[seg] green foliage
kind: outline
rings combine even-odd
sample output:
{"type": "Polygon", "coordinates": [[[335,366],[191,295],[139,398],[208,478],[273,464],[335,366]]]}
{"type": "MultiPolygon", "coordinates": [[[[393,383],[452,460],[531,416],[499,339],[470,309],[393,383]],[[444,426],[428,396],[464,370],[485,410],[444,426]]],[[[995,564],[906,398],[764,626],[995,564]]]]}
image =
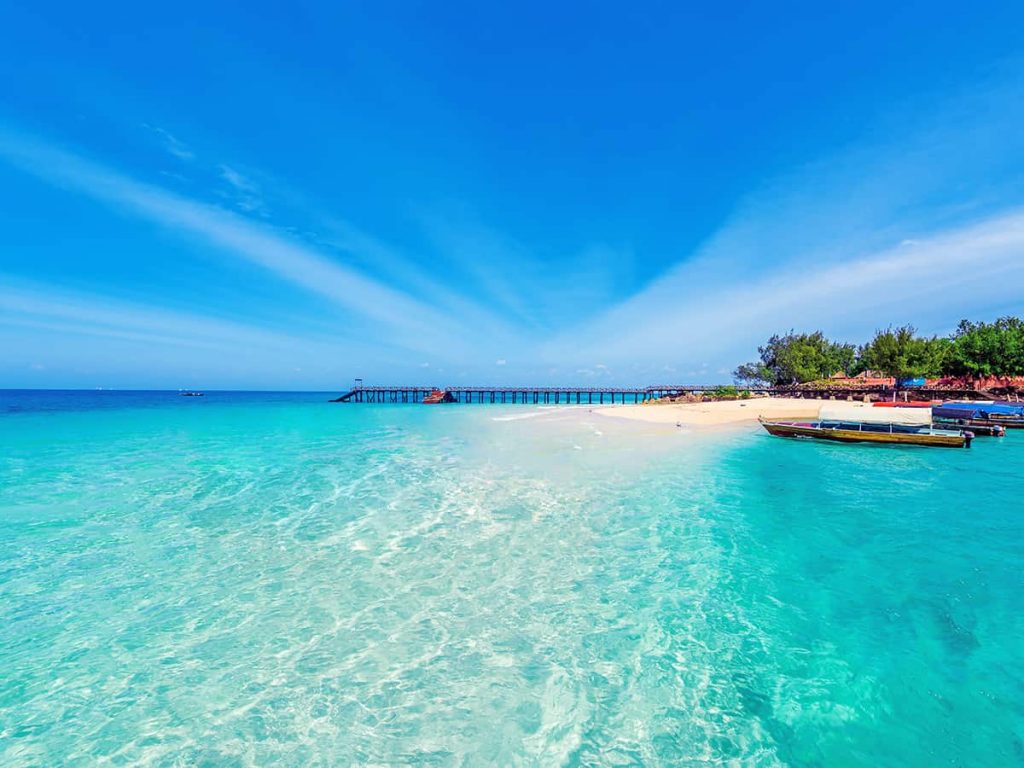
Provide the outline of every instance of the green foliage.
{"type": "Polygon", "coordinates": [[[1003,317],[991,323],[962,320],[952,338],[947,370],[950,374],[977,377],[999,376],[1003,377],[1024,375],[1024,321],[1015,317],[1003,317]]]}
{"type": "Polygon", "coordinates": [[[760,360],[737,366],[733,374],[736,382],[747,387],[763,384],[782,386],[826,379],[840,371],[855,375],[865,370],[873,370],[898,379],[941,376],[1002,377],[1024,376],[1024,320],[1016,317],[1003,317],[991,323],[963,320],[950,338],[921,337],[911,325],[877,331],[872,340],[858,349],[853,345],[830,341],[820,332],[775,334],[759,350],[760,360]]]}
{"type": "Polygon", "coordinates": [[[949,353],[950,342],[945,339],[919,337],[914,327],[908,325],[894,329],[890,328],[876,333],[874,339],[860,349],[859,358],[864,368],[876,370],[897,379],[904,378],[936,376],[942,373],[945,361],[949,353]]]}
{"type": "Polygon", "coordinates": [[[710,396],[716,399],[738,399],[740,396],[739,390],[734,386],[719,386],[710,392],[710,396]]]}
{"type": "Polygon", "coordinates": [[[840,371],[850,370],[855,361],[855,347],[851,344],[845,344],[829,341],[821,331],[797,334],[792,331],[782,336],[777,334],[772,336],[763,347],[759,347],[760,361],[740,365],[734,373],[735,380],[749,384],[764,382],[775,385],[785,385],[805,382],[828,377],[840,371]]]}
{"type": "Polygon", "coordinates": [[[749,386],[754,386],[766,384],[771,382],[772,378],[771,374],[763,364],[759,362],[753,362],[740,365],[733,372],[733,377],[736,382],[749,386]]]}

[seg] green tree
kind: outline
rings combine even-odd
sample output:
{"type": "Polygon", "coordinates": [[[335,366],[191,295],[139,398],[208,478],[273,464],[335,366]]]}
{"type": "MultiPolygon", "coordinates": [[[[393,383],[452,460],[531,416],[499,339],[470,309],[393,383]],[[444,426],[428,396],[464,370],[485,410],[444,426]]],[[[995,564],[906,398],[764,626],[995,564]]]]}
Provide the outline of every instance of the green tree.
{"type": "Polygon", "coordinates": [[[746,386],[756,386],[771,383],[772,379],[771,374],[763,364],[759,362],[752,362],[740,365],[733,372],[733,377],[736,382],[746,386]]]}
{"type": "Polygon", "coordinates": [[[936,376],[941,373],[949,353],[950,342],[945,339],[920,337],[913,326],[907,325],[896,329],[890,328],[883,331],[878,331],[872,341],[862,347],[859,354],[860,364],[867,369],[875,370],[898,379],[918,377],[936,376]]]}
{"type": "Polygon", "coordinates": [[[762,380],[775,385],[786,385],[826,378],[840,371],[848,371],[854,366],[856,351],[854,345],[834,342],[827,339],[821,331],[799,334],[792,331],[784,335],[774,335],[759,349],[760,361],[745,364],[737,368],[733,375],[740,381],[762,380]]]}
{"type": "Polygon", "coordinates": [[[991,323],[962,320],[952,338],[950,352],[945,373],[978,377],[998,376],[1003,377],[1024,375],[1024,321],[1015,317],[1003,317],[991,323]]]}

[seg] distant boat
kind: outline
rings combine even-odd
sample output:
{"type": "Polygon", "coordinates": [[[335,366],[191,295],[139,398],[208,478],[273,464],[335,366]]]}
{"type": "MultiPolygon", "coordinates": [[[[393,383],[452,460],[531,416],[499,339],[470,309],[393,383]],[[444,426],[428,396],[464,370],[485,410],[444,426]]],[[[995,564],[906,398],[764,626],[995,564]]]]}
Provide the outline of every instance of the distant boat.
{"type": "Polygon", "coordinates": [[[422,402],[425,404],[437,404],[453,402],[454,398],[448,390],[433,389],[429,394],[425,396],[422,402]]]}
{"type": "Polygon", "coordinates": [[[839,442],[855,442],[936,447],[969,447],[974,436],[972,432],[959,429],[939,429],[932,426],[930,409],[897,409],[881,411],[862,407],[833,408],[823,407],[816,420],[796,421],[771,421],[760,417],[759,422],[773,436],[823,440],[839,442]]]}
{"type": "Polygon", "coordinates": [[[206,394],[202,392],[192,391],[183,391],[179,392],[179,396],[188,397],[201,397],[206,394]]]}

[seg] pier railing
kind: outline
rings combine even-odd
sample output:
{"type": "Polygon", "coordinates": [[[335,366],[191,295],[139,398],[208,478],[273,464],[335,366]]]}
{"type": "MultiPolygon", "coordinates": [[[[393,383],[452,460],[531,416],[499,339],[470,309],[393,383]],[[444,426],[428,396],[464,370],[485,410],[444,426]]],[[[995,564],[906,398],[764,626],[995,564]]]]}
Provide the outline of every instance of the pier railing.
{"type": "MultiPolygon", "coordinates": [[[[420,403],[433,392],[444,392],[446,402],[502,404],[595,404],[640,403],[663,397],[716,391],[723,385],[656,385],[645,387],[597,387],[593,386],[563,387],[471,386],[432,387],[428,386],[361,386],[354,388],[332,401],[366,403],[420,403]]],[[[754,388],[757,393],[769,390],[754,388]]]]}

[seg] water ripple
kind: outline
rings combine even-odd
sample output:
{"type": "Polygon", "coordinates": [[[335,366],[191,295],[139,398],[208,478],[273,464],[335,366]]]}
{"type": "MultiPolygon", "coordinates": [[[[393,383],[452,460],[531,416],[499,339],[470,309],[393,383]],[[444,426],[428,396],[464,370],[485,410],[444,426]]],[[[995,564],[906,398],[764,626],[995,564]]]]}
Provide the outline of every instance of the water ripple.
{"type": "Polygon", "coordinates": [[[278,403],[245,409],[213,407],[187,418],[160,410],[68,414],[0,427],[0,668],[0,761],[5,765],[393,765],[879,764],[871,756],[891,755],[894,764],[1011,764],[1020,754],[1023,694],[1020,605],[1021,522],[1002,510],[984,475],[986,451],[1020,451],[1019,444],[981,445],[975,454],[830,450],[738,432],[721,438],[637,433],[597,434],[585,414],[495,422],[488,413],[453,409],[444,418],[428,409],[329,409],[278,403]],[[988,495],[990,503],[968,520],[953,512],[988,495]],[[969,460],[981,475],[966,485],[958,463],[969,460]]]}

